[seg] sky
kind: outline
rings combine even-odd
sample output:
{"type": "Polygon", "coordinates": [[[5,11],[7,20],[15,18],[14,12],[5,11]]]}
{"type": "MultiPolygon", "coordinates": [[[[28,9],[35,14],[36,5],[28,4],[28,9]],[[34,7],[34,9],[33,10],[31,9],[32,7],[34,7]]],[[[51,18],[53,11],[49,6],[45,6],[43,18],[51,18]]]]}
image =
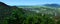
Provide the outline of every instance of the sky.
{"type": "Polygon", "coordinates": [[[0,0],[0,2],[3,2],[8,5],[39,5],[46,4],[50,4],[55,3],[56,4],[60,4],[60,0],[0,0]]]}

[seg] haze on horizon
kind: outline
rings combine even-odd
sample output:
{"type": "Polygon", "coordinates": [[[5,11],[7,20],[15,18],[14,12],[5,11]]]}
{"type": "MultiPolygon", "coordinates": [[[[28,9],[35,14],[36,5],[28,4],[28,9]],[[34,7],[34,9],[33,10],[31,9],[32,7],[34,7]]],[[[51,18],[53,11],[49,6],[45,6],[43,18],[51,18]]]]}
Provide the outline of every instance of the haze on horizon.
{"type": "Polygon", "coordinates": [[[39,5],[48,4],[52,4],[52,3],[56,4],[60,4],[60,0],[0,0],[0,2],[3,2],[7,4],[8,5],[39,5]]]}

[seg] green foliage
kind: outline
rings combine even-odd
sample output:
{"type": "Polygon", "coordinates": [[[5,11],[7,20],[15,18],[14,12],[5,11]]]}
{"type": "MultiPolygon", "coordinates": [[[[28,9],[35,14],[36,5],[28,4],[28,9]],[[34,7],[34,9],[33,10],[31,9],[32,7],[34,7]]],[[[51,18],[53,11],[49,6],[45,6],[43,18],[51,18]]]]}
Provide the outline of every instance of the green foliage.
{"type": "MultiPolygon", "coordinates": [[[[51,24],[55,24],[55,20],[53,16],[48,14],[44,14],[43,17],[41,13],[37,14],[38,13],[31,13],[33,14],[29,13],[25,14],[27,12],[23,12],[26,10],[23,10],[21,7],[20,9],[16,9],[14,10],[13,8],[12,13],[9,19],[5,20],[5,24],[51,24]],[[49,17],[52,16],[52,18],[49,17]],[[26,16],[26,17],[25,18],[25,16],[26,16]],[[7,22],[8,23],[6,23],[6,22],[7,22]]],[[[59,22],[60,22],[59,20],[57,23],[58,24],[60,24],[59,22]]]]}
{"type": "MultiPolygon", "coordinates": [[[[60,24],[60,20],[57,21],[56,23],[55,20],[54,16],[50,14],[45,14],[42,16],[42,13],[35,13],[35,12],[30,12],[29,10],[26,11],[26,10],[24,10],[23,8],[12,7],[12,10],[11,10],[11,15],[7,17],[5,17],[4,22],[2,22],[2,24],[60,24]]],[[[43,8],[43,9],[41,9],[43,13],[43,9],[44,9],[44,7],[40,7],[43,8]]],[[[49,8],[45,8],[48,9],[49,11],[51,11],[49,8]]],[[[0,7],[1,9],[2,7],[0,7]]],[[[45,11],[45,10],[44,11],[45,11]]]]}

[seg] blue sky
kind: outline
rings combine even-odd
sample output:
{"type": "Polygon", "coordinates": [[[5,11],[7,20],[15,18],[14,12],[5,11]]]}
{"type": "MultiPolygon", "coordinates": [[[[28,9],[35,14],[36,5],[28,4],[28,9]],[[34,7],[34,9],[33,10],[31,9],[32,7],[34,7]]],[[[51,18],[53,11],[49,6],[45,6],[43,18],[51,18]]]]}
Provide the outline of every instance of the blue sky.
{"type": "Polygon", "coordinates": [[[55,4],[60,4],[60,0],[0,0],[0,1],[5,3],[9,5],[37,5],[48,4],[57,3],[55,4]]]}

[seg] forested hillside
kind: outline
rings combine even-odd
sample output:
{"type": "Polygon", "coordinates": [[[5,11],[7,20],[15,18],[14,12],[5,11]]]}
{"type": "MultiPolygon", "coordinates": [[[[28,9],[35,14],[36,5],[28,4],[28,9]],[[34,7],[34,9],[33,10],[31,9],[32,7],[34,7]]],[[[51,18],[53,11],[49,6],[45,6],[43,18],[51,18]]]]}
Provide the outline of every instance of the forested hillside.
{"type": "Polygon", "coordinates": [[[59,16],[60,12],[59,10],[60,10],[59,8],[48,7],[44,6],[32,6],[28,7],[30,6],[25,7],[19,6],[20,7],[16,6],[11,6],[4,4],[6,3],[0,2],[0,24],[60,24],[60,14],[59,16]]]}

